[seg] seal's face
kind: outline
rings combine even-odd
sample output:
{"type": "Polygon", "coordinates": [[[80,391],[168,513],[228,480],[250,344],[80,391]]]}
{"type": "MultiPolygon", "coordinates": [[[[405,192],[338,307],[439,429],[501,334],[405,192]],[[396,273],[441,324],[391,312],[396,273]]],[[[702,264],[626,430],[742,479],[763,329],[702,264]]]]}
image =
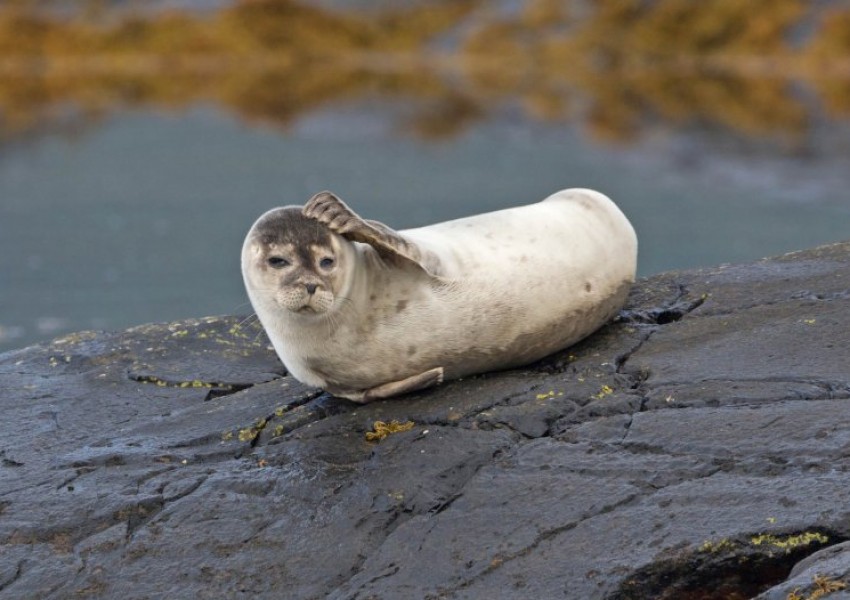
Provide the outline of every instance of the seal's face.
{"type": "Polygon", "coordinates": [[[249,232],[243,252],[243,269],[246,275],[246,282],[252,292],[288,311],[306,316],[324,313],[332,309],[335,300],[345,284],[345,263],[348,258],[342,245],[346,242],[323,225],[302,215],[300,207],[285,207],[270,211],[261,217],[249,232]]]}

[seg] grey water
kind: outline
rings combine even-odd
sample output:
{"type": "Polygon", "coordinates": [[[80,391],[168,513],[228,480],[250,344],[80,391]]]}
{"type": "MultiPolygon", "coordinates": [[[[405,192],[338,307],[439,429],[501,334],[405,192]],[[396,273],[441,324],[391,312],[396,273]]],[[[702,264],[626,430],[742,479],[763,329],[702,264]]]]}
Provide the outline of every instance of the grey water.
{"type": "Polygon", "coordinates": [[[780,145],[745,142],[708,131],[659,131],[624,146],[595,143],[573,125],[529,124],[508,114],[477,125],[451,140],[427,141],[397,133],[382,120],[379,106],[319,110],[286,130],[244,121],[222,111],[202,107],[179,113],[144,111],[118,113],[74,136],[50,132],[33,138],[0,144],[0,352],[86,329],[119,329],[138,324],[217,314],[251,313],[238,268],[242,238],[257,215],[274,206],[303,202],[317,191],[332,189],[363,215],[401,229],[535,201],[565,187],[593,187],[614,198],[634,224],[640,241],[639,274],[749,260],[850,238],[850,148],[847,128],[830,126],[814,132],[808,145],[788,150],[780,145]]]}

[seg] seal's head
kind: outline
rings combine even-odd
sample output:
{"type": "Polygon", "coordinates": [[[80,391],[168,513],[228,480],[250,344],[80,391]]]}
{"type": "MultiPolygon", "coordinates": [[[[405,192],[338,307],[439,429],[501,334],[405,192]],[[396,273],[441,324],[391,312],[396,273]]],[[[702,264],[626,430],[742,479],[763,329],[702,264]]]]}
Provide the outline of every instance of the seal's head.
{"type": "Polygon", "coordinates": [[[325,313],[332,310],[348,282],[348,262],[352,260],[348,242],[322,224],[302,215],[301,207],[290,206],[271,210],[261,216],[248,233],[242,250],[242,271],[249,294],[256,308],[257,301],[272,308],[279,307],[298,315],[307,316],[325,313]]]}

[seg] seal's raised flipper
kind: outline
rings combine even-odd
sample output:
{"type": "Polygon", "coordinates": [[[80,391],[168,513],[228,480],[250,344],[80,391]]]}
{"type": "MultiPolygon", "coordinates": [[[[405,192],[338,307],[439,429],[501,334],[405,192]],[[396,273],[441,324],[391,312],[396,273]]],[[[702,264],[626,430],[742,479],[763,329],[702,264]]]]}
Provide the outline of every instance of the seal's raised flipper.
{"type": "Polygon", "coordinates": [[[398,381],[386,383],[366,390],[361,398],[356,401],[364,404],[375,400],[388,398],[394,396],[421,390],[438,385],[443,382],[443,375],[444,371],[443,367],[437,367],[416,375],[398,381]]]}
{"type": "Polygon", "coordinates": [[[384,258],[403,258],[416,264],[429,274],[435,276],[439,275],[439,259],[432,253],[422,248],[383,223],[363,219],[347,206],[341,199],[331,192],[325,191],[314,195],[305,205],[302,210],[302,215],[316,220],[326,225],[335,232],[350,240],[372,245],[384,258]]]}

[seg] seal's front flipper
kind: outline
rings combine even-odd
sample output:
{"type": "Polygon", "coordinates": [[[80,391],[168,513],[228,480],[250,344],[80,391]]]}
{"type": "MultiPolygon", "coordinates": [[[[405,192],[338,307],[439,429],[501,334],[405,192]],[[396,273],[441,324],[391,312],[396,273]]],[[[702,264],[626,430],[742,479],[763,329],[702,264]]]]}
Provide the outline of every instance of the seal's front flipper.
{"type": "Polygon", "coordinates": [[[384,258],[403,258],[416,264],[429,274],[434,276],[439,275],[439,259],[432,253],[423,249],[413,242],[409,241],[396,231],[380,222],[362,219],[339,198],[331,192],[325,191],[317,194],[308,201],[302,210],[304,216],[314,219],[326,225],[335,232],[350,240],[372,245],[384,258]]]}
{"type": "Polygon", "coordinates": [[[388,398],[394,396],[421,390],[438,385],[443,382],[443,367],[438,367],[405,379],[380,385],[365,391],[363,397],[357,401],[363,403],[367,403],[375,400],[388,398]]]}

